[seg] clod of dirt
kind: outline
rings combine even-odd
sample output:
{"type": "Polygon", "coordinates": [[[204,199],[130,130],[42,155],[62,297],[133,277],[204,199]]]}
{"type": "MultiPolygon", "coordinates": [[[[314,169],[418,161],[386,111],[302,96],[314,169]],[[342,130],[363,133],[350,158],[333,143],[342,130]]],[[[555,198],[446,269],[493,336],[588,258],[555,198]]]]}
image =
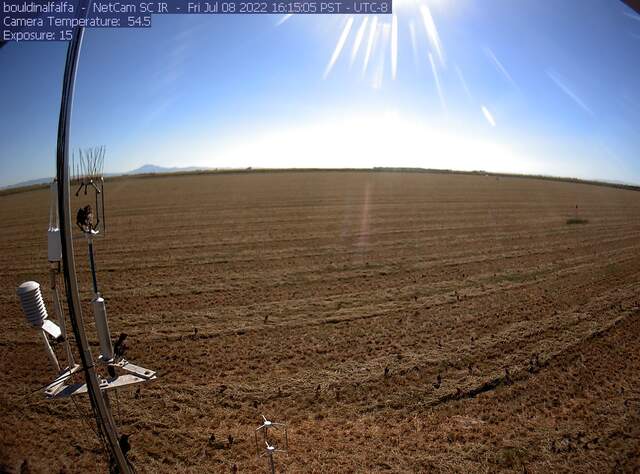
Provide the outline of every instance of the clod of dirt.
{"type": "Polygon", "coordinates": [[[214,433],[212,433],[209,438],[208,442],[210,446],[214,449],[218,450],[227,449],[229,448],[231,443],[227,444],[227,443],[221,441],[217,441],[214,433]]]}
{"type": "Polygon", "coordinates": [[[505,375],[504,380],[507,385],[511,385],[512,383],[512,379],[508,367],[506,367],[504,369],[505,371],[505,375]]]}

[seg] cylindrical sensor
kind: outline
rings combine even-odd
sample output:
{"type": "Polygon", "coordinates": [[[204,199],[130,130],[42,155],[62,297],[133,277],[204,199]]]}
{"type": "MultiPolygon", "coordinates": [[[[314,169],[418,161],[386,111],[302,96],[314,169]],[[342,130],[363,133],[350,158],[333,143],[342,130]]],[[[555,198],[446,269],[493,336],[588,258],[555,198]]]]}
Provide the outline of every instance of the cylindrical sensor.
{"type": "Polygon", "coordinates": [[[105,300],[102,297],[98,296],[92,300],[92,305],[101,352],[101,358],[103,362],[110,362],[113,358],[113,351],[111,338],[107,320],[105,300]]]}
{"type": "Polygon", "coordinates": [[[60,229],[52,227],[48,229],[48,262],[57,262],[61,261],[62,255],[61,243],[60,234],[60,229]]]}
{"type": "Polygon", "coordinates": [[[28,281],[21,284],[17,289],[17,293],[27,320],[32,326],[41,328],[48,315],[42,296],[39,283],[32,281],[28,281]]]}

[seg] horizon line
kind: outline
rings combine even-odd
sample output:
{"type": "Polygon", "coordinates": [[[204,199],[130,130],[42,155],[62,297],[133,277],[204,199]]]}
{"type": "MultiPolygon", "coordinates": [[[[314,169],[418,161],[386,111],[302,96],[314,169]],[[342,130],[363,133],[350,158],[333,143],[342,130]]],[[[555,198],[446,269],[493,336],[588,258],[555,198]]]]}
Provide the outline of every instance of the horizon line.
{"type": "MultiPolygon", "coordinates": [[[[300,168],[256,168],[252,167],[240,168],[218,168],[189,166],[181,167],[166,167],[155,165],[146,164],[131,171],[119,173],[109,173],[104,176],[107,181],[130,178],[138,179],[143,178],[181,176],[209,174],[213,175],[218,174],[280,173],[293,172],[385,172],[408,173],[443,174],[453,174],[528,179],[535,179],[570,183],[600,186],[636,191],[640,191],[640,183],[612,181],[540,174],[532,174],[497,172],[482,170],[463,170],[411,167],[371,167],[355,168],[351,167],[337,168],[304,167],[300,168]],[[135,173],[135,171],[146,166],[153,166],[161,170],[166,169],[172,171],[164,171],[135,173]]],[[[54,177],[46,177],[0,187],[0,196],[36,190],[47,187],[54,177]]]]}

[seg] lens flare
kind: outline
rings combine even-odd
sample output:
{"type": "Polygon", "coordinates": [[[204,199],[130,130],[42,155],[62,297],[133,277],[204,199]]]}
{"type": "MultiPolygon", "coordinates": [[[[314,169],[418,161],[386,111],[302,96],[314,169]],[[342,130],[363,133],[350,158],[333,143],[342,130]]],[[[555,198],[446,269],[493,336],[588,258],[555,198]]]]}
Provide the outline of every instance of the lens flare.
{"type": "Polygon", "coordinates": [[[439,33],[428,6],[423,4],[424,5],[420,5],[420,11],[427,36],[443,67],[445,63],[443,48],[441,42],[439,33]]]}
{"type": "Polygon", "coordinates": [[[392,18],[391,31],[391,71],[392,79],[395,80],[397,75],[398,46],[398,25],[397,16],[394,14],[392,18]]]}
{"type": "Polygon", "coordinates": [[[327,78],[338,59],[343,49],[352,27],[354,21],[353,17],[349,17],[347,21],[340,37],[336,45],[335,49],[331,58],[325,70],[323,77],[325,79],[327,78]]]}
{"type": "Polygon", "coordinates": [[[366,53],[364,58],[362,72],[363,76],[366,75],[367,68],[368,66],[373,49],[375,41],[378,31],[378,17],[374,16],[372,21],[368,38],[366,53]]]}
{"type": "Polygon", "coordinates": [[[484,47],[483,50],[486,55],[494,65],[495,67],[512,86],[513,88],[517,90],[519,89],[516,83],[508,71],[498,59],[493,51],[488,47],[484,47]]]}
{"type": "Polygon", "coordinates": [[[350,61],[350,67],[354,63],[363,40],[367,25],[369,20],[369,16],[365,16],[362,21],[360,26],[357,31],[354,43],[352,50],[350,61]]]}
{"type": "MultiPolygon", "coordinates": [[[[350,69],[358,60],[360,52],[364,47],[364,52],[361,69],[362,77],[366,76],[373,60],[381,55],[389,58],[378,59],[370,72],[373,76],[371,81],[372,87],[379,88],[383,79],[386,74],[394,81],[397,76],[399,68],[400,43],[402,35],[408,35],[410,39],[414,63],[414,67],[418,68],[420,56],[418,52],[420,48],[419,37],[426,38],[426,46],[437,61],[437,66],[446,70],[446,65],[444,48],[436,22],[428,3],[432,3],[436,0],[395,0],[393,4],[394,13],[390,15],[364,15],[357,28],[353,28],[354,22],[353,16],[349,17],[338,38],[335,47],[322,77],[327,79],[336,64],[341,60],[341,56],[346,45],[351,44],[351,50],[348,60],[350,69]],[[381,79],[378,65],[381,61],[388,65],[388,72],[382,71],[381,79]],[[416,27],[416,18],[424,30],[424,34],[420,34],[416,27]]],[[[289,16],[281,18],[279,25],[288,20],[289,16]]]]}
{"type": "Polygon", "coordinates": [[[488,123],[493,127],[495,127],[496,123],[494,118],[490,111],[483,105],[481,108],[483,114],[488,123]]]}
{"type": "Polygon", "coordinates": [[[444,96],[437,69],[433,56],[430,52],[428,56],[435,82],[443,113],[447,114],[447,109],[446,102],[444,96]]]}

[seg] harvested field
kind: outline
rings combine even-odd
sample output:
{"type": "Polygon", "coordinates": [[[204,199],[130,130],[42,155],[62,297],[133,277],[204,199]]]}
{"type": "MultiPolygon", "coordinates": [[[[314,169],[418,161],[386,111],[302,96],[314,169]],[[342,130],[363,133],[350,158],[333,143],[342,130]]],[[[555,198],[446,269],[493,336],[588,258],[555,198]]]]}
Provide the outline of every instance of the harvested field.
{"type": "MultiPolygon", "coordinates": [[[[139,472],[233,472],[266,472],[266,463],[254,457],[253,433],[262,414],[289,423],[290,453],[276,462],[281,472],[640,472],[640,192],[593,185],[533,179],[454,174],[359,172],[285,172],[195,175],[119,179],[107,182],[107,237],[96,244],[100,285],[107,301],[112,335],[127,332],[130,361],[158,370],[157,382],[119,391],[113,410],[123,433],[131,434],[131,458],[139,472]],[[583,225],[568,225],[578,204],[583,225]]],[[[3,369],[0,373],[0,470],[15,472],[98,472],[107,470],[99,443],[79,413],[88,414],[87,399],[47,401],[36,390],[53,377],[37,334],[26,326],[14,289],[24,280],[35,279],[47,288],[46,235],[48,192],[38,190],[0,196],[0,354],[3,369]]],[[[90,321],[91,284],[82,240],[75,241],[86,321],[90,321]]],[[[53,310],[49,292],[45,290],[50,314],[53,310]]]]}

